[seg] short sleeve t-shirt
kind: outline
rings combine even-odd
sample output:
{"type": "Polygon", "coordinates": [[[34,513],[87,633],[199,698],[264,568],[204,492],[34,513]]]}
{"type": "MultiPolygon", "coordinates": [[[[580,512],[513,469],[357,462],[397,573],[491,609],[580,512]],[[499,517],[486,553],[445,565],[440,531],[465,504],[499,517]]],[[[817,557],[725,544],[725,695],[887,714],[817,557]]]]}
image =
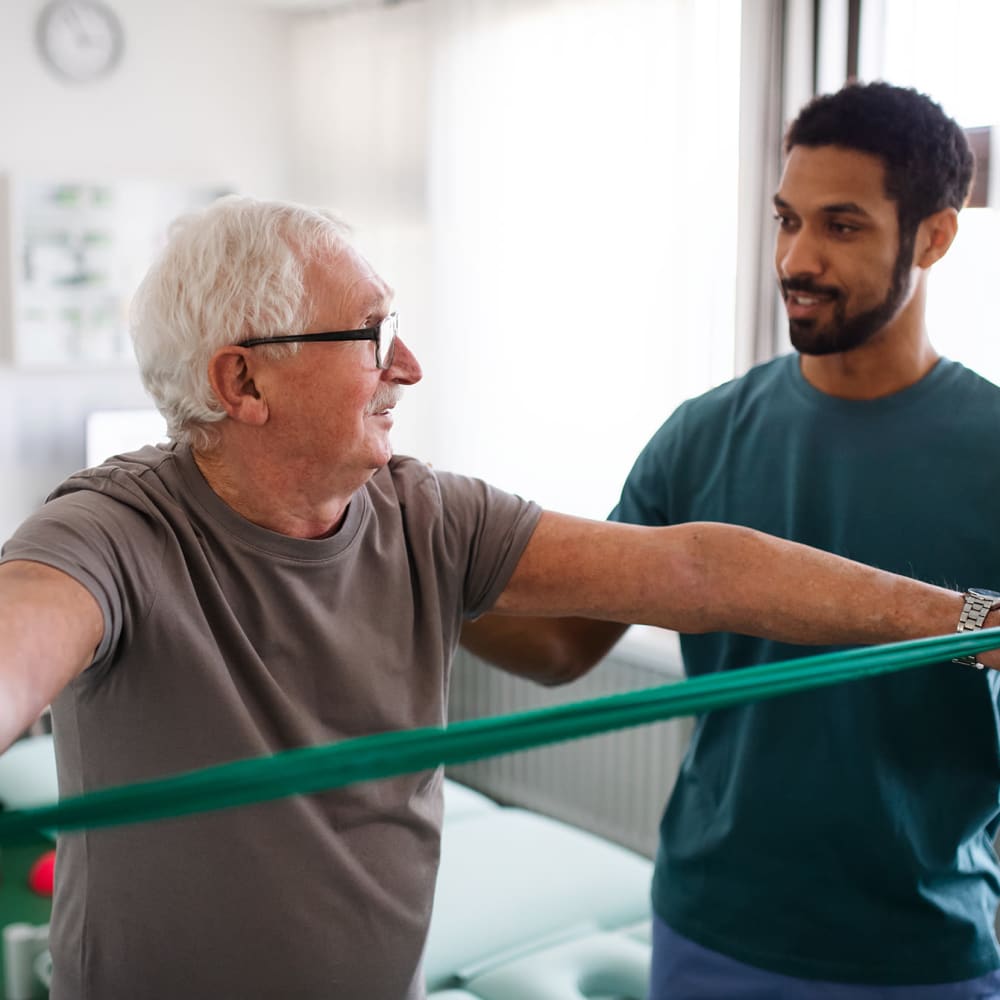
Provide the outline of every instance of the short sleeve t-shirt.
{"type": "MultiPolygon", "coordinates": [[[[714,951],[763,969],[800,978],[874,984],[911,984],[968,980],[1000,966],[993,924],[1000,874],[992,843],[1000,824],[1000,714],[997,707],[1000,674],[944,663],[714,711],[700,717],[663,820],[653,888],[654,909],[672,930],[714,951]]],[[[634,464],[613,519],[651,525],[707,520],[744,525],[948,588],[1000,587],[1000,536],[996,529],[1000,474],[1000,389],[961,365],[942,359],[922,380],[894,395],[872,400],[840,400],[818,391],[802,377],[797,356],[788,354],[682,405],[655,435],[634,464]]],[[[682,636],[686,672],[699,675],[799,657],[818,650],[729,633],[682,636]]]]}
{"type": "MultiPolygon", "coordinates": [[[[473,479],[435,471],[413,459],[395,458],[354,495],[340,530],[328,539],[304,540],[279,535],[237,516],[208,486],[186,447],[145,448],[69,478],[5,545],[2,560],[28,559],[62,569],[89,589],[101,608],[106,628],[93,662],[53,704],[61,795],[68,796],[238,759],[385,731],[445,724],[450,661],[464,620],[490,608],[505,586],[541,514],[537,506],[473,479]]],[[[423,772],[319,794],[154,823],[60,837],[51,940],[54,964],[52,1000],[101,1000],[116,996],[159,998],[406,998],[423,996],[420,967],[438,859],[441,807],[439,772],[423,772]]]]}

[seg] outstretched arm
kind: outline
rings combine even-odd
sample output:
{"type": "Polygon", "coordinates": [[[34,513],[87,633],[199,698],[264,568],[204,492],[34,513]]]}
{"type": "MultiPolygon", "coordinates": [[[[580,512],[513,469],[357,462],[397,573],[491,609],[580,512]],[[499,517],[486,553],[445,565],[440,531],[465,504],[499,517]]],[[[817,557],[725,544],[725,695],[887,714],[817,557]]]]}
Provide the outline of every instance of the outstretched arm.
{"type": "MultiPolygon", "coordinates": [[[[700,522],[652,528],[588,520],[547,512],[542,517],[494,611],[499,613],[544,616],[576,616],[607,621],[651,624],[689,633],[729,631],[803,644],[873,644],[954,632],[964,601],[958,593],[859,564],[825,552],[738,526],[700,522]]],[[[979,655],[985,664],[1000,668],[1000,652],[979,655]]],[[[1000,616],[995,610],[986,624],[997,624],[1000,616]]]]}
{"type": "Polygon", "coordinates": [[[34,562],[14,561],[0,565],[0,753],[7,748],[41,713],[61,689],[90,663],[103,634],[102,614],[94,598],[82,585],[61,571],[34,562]]]}

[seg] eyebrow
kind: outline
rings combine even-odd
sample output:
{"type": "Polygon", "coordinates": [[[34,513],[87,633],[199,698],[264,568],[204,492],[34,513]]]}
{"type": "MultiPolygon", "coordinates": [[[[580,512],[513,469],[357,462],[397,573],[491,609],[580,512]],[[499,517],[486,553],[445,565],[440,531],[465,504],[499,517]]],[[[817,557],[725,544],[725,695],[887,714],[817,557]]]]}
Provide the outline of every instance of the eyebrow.
{"type": "Polygon", "coordinates": [[[368,306],[369,314],[373,314],[381,312],[384,315],[391,311],[392,304],[395,298],[395,290],[387,285],[382,295],[377,295],[373,294],[368,301],[368,306]]]}
{"type": "Polygon", "coordinates": [[[389,290],[387,294],[383,296],[370,296],[364,304],[365,316],[365,321],[366,325],[372,325],[372,321],[377,317],[380,319],[393,310],[391,308],[394,297],[392,290],[389,290]]]}
{"type": "MultiPolygon", "coordinates": [[[[857,203],[853,202],[839,202],[822,206],[821,211],[826,214],[831,215],[849,214],[862,216],[870,218],[870,214],[864,207],[857,203]]],[[[778,195],[774,195],[774,204],[776,208],[794,211],[793,207],[778,195]]]]}
{"type": "Polygon", "coordinates": [[[389,304],[381,303],[378,305],[373,305],[366,313],[364,322],[366,327],[377,325],[383,319],[392,311],[390,302],[389,304]]]}

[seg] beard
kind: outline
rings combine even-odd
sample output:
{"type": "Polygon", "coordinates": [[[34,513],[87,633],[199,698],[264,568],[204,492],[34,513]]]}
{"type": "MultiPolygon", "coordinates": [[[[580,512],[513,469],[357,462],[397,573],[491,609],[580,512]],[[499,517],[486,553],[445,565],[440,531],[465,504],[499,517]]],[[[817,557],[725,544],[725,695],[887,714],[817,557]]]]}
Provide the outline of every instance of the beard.
{"type": "Polygon", "coordinates": [[[804,278],[790,278],[781,280],[781,289],[785,299],[791,293],[813,294],[830,298],[833,303],[833,319],[825,325],[819,325],[815,319],[789,319],[790,340],[796,351],[802,354],[818,356],[846,352],[857,348],[868,342],[895,317],[904,302],[909,286],[908,280],[915,242],[915,233],[903,240],[894,265],[889,288],[884,299],[877,305],[853,316],[848,316],[845,296],[837,289],[817,285],[804,278]]]}

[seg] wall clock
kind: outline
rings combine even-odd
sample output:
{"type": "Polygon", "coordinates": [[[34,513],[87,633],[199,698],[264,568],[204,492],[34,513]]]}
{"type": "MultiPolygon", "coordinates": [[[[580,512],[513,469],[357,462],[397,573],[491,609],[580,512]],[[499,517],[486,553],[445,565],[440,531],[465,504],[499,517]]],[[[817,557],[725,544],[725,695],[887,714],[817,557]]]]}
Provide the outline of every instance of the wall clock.
{"type": "Polygon", "coordinates": [[[120,20],[113,10],[99,0],[50,0],[39,13],[36,24],[36,40],[39,52],[45,65],[63,80],[76,83],[96,80],[108,75],[120,62],[124,47],[124,36],[120,20]]]}

